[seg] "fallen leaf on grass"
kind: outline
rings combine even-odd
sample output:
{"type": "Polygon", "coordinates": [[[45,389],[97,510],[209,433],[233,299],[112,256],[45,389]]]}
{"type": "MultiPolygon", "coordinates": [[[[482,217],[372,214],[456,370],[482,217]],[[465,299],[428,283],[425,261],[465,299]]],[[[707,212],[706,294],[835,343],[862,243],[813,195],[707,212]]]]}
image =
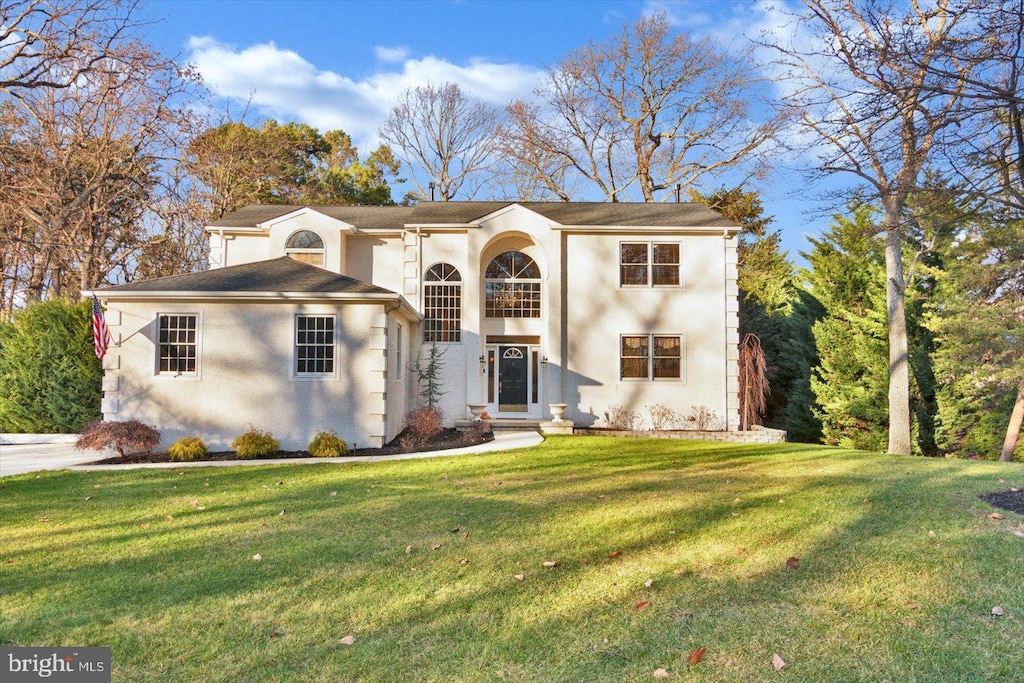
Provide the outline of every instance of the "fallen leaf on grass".
{"type": "Polygon", "coordinates": [[[690,665],[695,665],[701,661],[707,651],[707,647],[701,647],[696,650],[690,653],[688,660],[690,665]]]}
{"type": "Polygon", "coordinates": [[[649,607],[650,603],[649,601],[643,601],[636,603],[635,608],[637,610],[643,610],[649,607]]]}
{"type": "Polygon", "coordinates": [[[459,561],[460,565],[464,565],[462,566],[468,565],[469,560],[466,558],[461,558],[459,561]]]}
{"type": "Polygon", "coordinates": [[[993,512],[986,515],[986,518],[992,520],[999,520],[1003,519],[1003,515],[1002,514],[993,512]]]}
{"type": "Polygon", "coordinates": [[[513,575],[516,580],[520,581],[524,581],[526,575],[522,574],[516,574],[514,575],[513,575]]]}
{"type": "Polygon", "coordinates": [[[543,561],[543,566],[547,568],[554,568],[558,566],[559,566],[559,561],[545,561],[544,563],[543,561]]]}
{"type": "Polygon", "coordinates": [[[337,492],[338,491],[331,491],[329,495],[331,497],[335,497],[338,495],[337,492]]]}
{"type": "Polygon", "coordinates": [[[1004,616],[1004,608],[1001,606],[994,606],[991,611],[993,616],[1004,616]]]}
{"type": "Polygon", "coordinates": [[[737,549],[737,554],[742,554],[746,553],[746,549],[742,547],[741,547],[737,549]]]}
{"type": "Polygon", "coordinates": [[[623,554],[622,551],[613,551],[608,553],[608,558],[610,559],[619,557],[623,554]]]}
{"type": "Polygon", "coordinates": [[[92,499],[92,496],[86,496],[85,499],[85,501],[88,501],[92,499]]]}
{"type": "Polygon", "coordinates": [[[284,509],[282,509],[278,514],[279,516],[283,516],[286,514],[286,510],[284,509]]]}
{"type": "Polygon", "coordinates": [[[350,646],[354,644],[355,640],[354,636],[348,635],[338,640],[339,644],[343,645],[350,646]]]}
{"type": "Polygon", "coordinates": [[[438,550],[441,548],[441,544],[437,544],[431,547],[434,550],[438,550]]]}
{"type": "Polygon", "coordinates": [[[936,534],[933,530],[928,532],[929,537],[936,537],[936,534]]]}
{"type": "Polygon", "coordinates": [[[272,630],[269,635],[270,638],[278,638],[282,636],[283,635],[281,632],[276,630],[272,630]]]}
{"type": "Polygon", "coordinates": [[[48,516],[41,517],[39,521],[44,522],[48,522],[52,519],[48,516]]]}
{"type": "Polygon", "coordinates": [[[915,610],[919,608],[918,604],[911,602],[907,602],[909,603],[906,603],[905,607],[910,610],[915,610]]]}
{"type": "Polygon", "coordinates": [[[659,668],[654,671],[653,676],[655,678],[664,679],[672,677],[665,668],[659,668]]]}
{"type": "Polygon", "coordinates": [[[148,523],[142,523],[141,522],[140,527],[145,528],[147,528],[151,525],[148,523]]]}
{"type": "Polygon", "coordinates": [[[252,558],[254,561],[258,562],[262,560],[263,559],[261,555],[261,554],[256,553],[252,558]]]}
{"type": "Polygon", "coordinates": [[[651,588],[653,585],[653,579],[649,579],[644,582],[644,586],[647,588],[651,588]]]}
{"type": "Polygon", "coordinates": [[[772,665],[775,670],[778,671],[788,665],[777,653],[773,653],[772,658],[772,665]]]}
{"type": "Polygon", "coordinates": [[[798,569],[800,565],[800,559],[794,556],[787,559],[786,564],[787,568],[794,571],[798,569]]]}

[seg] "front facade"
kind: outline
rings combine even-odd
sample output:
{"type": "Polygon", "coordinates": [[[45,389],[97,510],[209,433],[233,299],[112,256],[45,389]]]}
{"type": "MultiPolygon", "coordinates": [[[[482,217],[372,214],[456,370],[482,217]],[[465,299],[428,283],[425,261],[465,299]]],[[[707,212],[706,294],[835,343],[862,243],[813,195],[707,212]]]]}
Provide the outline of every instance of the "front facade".
{"type": "Polygon", "coordinates": [[[210,225],[210,271],[98,290],[116,341],[105,360],[104,413],[106,420],[139,419],[161,428],[166,442],[197,433],[213,447],[224,446],[250,425],[273,432],[285,448],[302,449],[317,430],[331,429],[356,446],[379,446],[401,431],[406,413],[418,405],[419,382],[412,363],[435,343],[442,352],[442,408],[449,423],[468,417],[467,405],[481,404],[492,418],[540,420],[550,418],[548,404],[567,404],[565,416],[579,425],[592,426],[617,405],[646,414],[648,406],[662,405],[682,413],[703,405],[733,429],[738,423],[736,226],[709,209],[693,204],[618,204],[453,202],[401,207],[332,207],[250,206],[210,225]]]}

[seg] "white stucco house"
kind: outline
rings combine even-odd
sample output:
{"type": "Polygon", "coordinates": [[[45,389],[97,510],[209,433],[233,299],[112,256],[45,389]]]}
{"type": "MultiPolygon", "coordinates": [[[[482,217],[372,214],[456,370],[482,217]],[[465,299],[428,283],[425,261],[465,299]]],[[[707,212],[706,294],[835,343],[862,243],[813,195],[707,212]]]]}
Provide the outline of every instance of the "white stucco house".
{"type": "Polygon", "coordinates": [[[435,342],[444,349],[442,408],[449,423],[469,417],[468,404],[483,404],[492,419],[549,420],[548,404],[568,404],[565,416],[579,425],[594,425],[613,404],[641,411],[657,403],[684,413],[694,406],[707,406],[732,429],[738,424],[736,234],[740,227],[698,204],[448,202],[402,207],[370,207],[254,205],[210,224],[209,271],[129,283],[95,291],[104,306],[114,342],[104,360],[102,413],[107,420],[139,419],[160,428],[165,446],[184,435],[199,435],[213,448],[223,448],[251,425],[271,432],[286,449],[303,449],[316,431],[332,430],[356,447],[383,445],[402,431],[407,413],[419,405],[418,384],[409,362],[435,342]]]}

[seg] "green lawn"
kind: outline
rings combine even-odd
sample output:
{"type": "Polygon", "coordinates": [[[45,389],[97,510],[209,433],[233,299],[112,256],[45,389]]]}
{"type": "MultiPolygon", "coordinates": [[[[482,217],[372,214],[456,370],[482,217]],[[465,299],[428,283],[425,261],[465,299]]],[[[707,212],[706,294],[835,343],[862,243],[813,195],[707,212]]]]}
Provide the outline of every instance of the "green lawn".
{"type": "Polygon", "coordinates": [[[1024,536],[1024,517],[1009,513],[995,521],[978,493],[1024,486],[1024,465],[895,457],[801,445],[761,446],[563,436],[534,449],[485,455],[367,464],[34,474],[0,479],[0,645],[110,645],[116,681],[648,681],[662,667],[677,681],[1020,681],[1024,676],[1024,536]],[[702,661],[690,666],[687,657],[700,646],[708,649],[702,661]],[[788,664],[777,673],[771,663],[775,652],[788,664]],[[797,571],[786,570],[791,555],[801,559],[797,571]]]}

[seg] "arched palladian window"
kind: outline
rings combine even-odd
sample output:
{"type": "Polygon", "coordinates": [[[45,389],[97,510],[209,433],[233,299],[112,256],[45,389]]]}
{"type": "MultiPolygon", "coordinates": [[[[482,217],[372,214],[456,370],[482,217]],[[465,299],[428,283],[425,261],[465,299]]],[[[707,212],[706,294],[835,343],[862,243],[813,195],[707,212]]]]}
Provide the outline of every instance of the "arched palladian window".
{"type": "Polygon", "coordinates": [[[287,240],[285,247],[285,254],[293,259],[316,266],[325,266],[325,248],[323,240],[317,233],[307,230],[303,230],[293,233],[287,240]]]}
{"type": "Polygon", "coordinates": [[[498,255],[490,262],[485,270],[485,316],[495,318],[539,318],[541,314],[541,293],[540,270],[531,257],[517,251],[508,251],[498,255]]]}
{"type": "Polygon", "coordinates": [[[424,295],[424,342],[456,343],[461,341],[461,275],[455,267],[446,263],[440,263],[430,267],[425,274],[424,295]]]}

